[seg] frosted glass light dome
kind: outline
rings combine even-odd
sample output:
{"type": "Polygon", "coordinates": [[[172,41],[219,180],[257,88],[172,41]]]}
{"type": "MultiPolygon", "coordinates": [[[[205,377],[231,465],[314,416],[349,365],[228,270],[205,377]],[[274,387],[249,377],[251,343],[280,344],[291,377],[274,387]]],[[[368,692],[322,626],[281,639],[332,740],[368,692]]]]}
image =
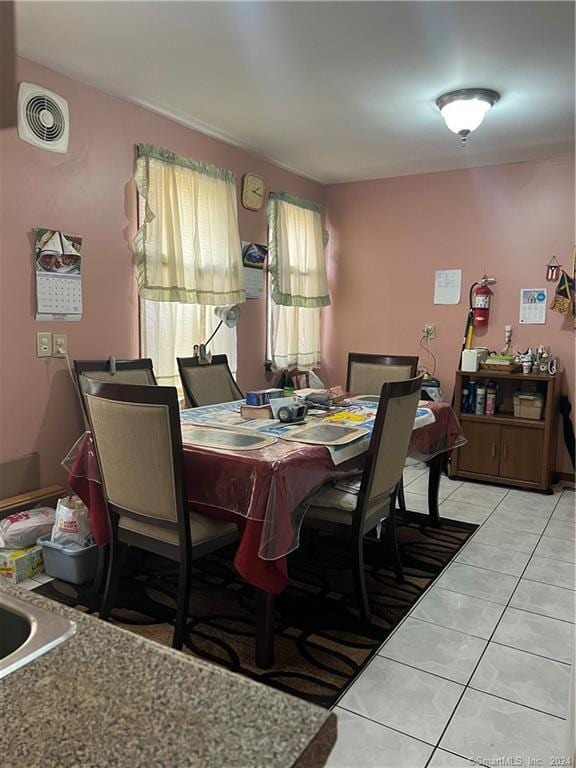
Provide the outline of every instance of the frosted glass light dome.
{"type": "Polygon", "coordinates": [[[437,99],[436,103],[449,129],[460,136],[464,144],[470,132],[478,128],[489,110],[499,99],[499,93],[486,89],[463,89],[444,94],[437,99]]]}

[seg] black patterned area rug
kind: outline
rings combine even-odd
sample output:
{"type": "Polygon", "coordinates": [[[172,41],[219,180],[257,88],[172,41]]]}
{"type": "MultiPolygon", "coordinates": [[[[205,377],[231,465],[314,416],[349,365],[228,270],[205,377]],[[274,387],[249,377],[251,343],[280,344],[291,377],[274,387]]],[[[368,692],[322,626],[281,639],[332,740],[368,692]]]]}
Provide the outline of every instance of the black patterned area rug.
{"type": "MultiPolygon", "coordinates": [[[[437,529],[402,523],[397,529],[400,553],[405,573],[405,582],[398,585],[381,542],[366,541],[366,572],[373,622],[366,624],[358,615],[350,568],[350,555],[345,543],[328,536],[315,536],[302,542],[301,547],[289,557],[290,586],[276,599],[275,664],[270,670],[259,670],[254,663],[254,590],[236,574],[233,565],[234,547],[227,548],[194,563],[193,582],[185,653],[191,653],[289,693],[329,708],[376,652],[381,644],[477,528],[466,523],[450,522],[437,529]]],[[[170,561],[136,550],[128,556],[112,623],[165,645],[171,645],[178,567],[170,561]]],[[[41,586],[37,592],[86,612],[96,612],[99,604],[89,587],[75,587],[60,581],[52,581],[41,586]]]]}

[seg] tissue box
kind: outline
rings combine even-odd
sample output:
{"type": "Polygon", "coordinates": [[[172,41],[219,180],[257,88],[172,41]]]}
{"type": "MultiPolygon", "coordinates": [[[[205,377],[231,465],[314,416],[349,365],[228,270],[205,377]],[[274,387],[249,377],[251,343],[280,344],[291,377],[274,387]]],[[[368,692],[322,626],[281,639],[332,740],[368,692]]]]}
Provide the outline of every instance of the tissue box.
{"type": "Polygon", "coordinates": [[[0,549],[0,575],[5,577],[10,581],[15,584],[30,578],[43,571],[44,566],[43,562],[42,547],[35,544],[18,550],[0,549]]]}
{"type": "Polygon", "coordinates": [[[271,399],[283,397],[284,393],[282,389],[271,388],[262,390],[252,391],[246,393],[246,405],[253,406],[260,406],[269,404],[271,399]]]}

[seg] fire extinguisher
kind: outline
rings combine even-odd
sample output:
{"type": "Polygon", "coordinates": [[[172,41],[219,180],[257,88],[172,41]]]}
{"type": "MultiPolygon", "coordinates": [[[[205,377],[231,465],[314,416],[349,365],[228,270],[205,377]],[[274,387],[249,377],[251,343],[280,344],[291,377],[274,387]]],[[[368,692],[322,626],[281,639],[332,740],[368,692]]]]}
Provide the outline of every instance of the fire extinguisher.
{"type": "Polygon", "coordinates": [[[489,279],[485,274],[484,276],[473,291],[472,301],[471,305],[472,309],[472,325],[476,327],[486,327],[489,319],[490,305],[490,300],[493,293],[488,286],[489,279]]]}

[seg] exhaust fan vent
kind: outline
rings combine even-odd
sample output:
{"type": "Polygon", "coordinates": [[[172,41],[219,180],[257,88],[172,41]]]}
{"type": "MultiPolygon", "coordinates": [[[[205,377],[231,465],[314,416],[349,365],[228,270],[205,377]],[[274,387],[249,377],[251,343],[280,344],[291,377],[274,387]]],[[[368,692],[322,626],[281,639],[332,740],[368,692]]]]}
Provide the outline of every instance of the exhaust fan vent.
{"type": "Polygon", "coordinates": [[[69,114],[67,101],[58,95],[34,84],[26,83],[20,83],[18,99],[18,131],[21,139],[35,146],[54,152],[63,153],[67,152],[69,136],[69,114]]]}

